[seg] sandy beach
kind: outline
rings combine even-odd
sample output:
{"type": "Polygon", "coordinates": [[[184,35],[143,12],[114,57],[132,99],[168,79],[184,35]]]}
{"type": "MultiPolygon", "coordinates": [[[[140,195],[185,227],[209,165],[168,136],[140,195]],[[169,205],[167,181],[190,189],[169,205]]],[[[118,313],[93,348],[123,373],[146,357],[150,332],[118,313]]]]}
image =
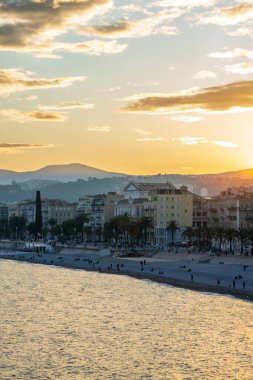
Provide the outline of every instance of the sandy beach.
{"type": "Polygon", "coordinates": [[[207,254],[190,254],[182,252],[174,253],[160,252],[151,258],[147,257],[129,258],[101,257],[98,251],[70,250],[62,250],[59,254],[39,253],[31,253],[17,252],[5,250],[0,251],[0,258],[47,265],[61,266],[66,268],[79,269],[122,275],[126,275],[141,279],[146,279],[174,286],[198,291],[232,295],[236,297],[253,301],[253,257],[249,256],[218,256],[211,257],[207,254]]]}

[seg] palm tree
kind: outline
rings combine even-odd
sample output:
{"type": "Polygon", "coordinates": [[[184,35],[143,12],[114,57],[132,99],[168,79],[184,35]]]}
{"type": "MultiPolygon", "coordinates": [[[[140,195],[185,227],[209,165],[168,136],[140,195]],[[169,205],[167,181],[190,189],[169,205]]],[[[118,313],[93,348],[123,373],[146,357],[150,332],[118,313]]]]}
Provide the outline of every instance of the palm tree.
{"type": "Polygon", "coordinates": [[[153,223],[151,218],[145,216],[138,220],[138,227],[140,231],[141,235],[143,232],[144,236],[144,242],[146,245],[147,241],[148,235],[149,230],[153,228],[153,223]]]}
{"type": "Polygon", "coordinates": [[[253,254],[253,228],[251,227],[249,228],[248,229],[248,237],[251,243],[251,254],[253,254]]]}
{"type": "Polygon", "coordinates": [[[225,232],[223,227],[217,227],[215,228],[214,229],[214,237],[218,242],[219,248],[218,248],[220,253],[222,249],[221,250],[222,243],[224,239],[224,232],[225,232]]]}
{"type": "Polygon", "coordinates": [[[205,243],[205,247],[209,250],[210,250],[212,245],[212,241],[214,237],[214,229],[210,227],[205,227],[202,232],[202,236],[205,243]]]}
{"type": "Polygon", "coordinates": [[[240,243],[240,251],[242,255],[244,252],[244,246],[248,236],[248,230],[245,228],[239,228],[237,231],[237,236],[240,243]]]}
{"type": "Polygon", "coordinates": [[[195,231],[196,230],[192,227],[187,227],[183,232],[183,234],[184,238],[188,239],[188,240],[191,246],[192,242],[192,239],[196,236],[195,231]]]}
{"type": "Polygon", "coordinates": [[[171,232],[171,237],[172,245],[174,245],[174,235],[177,230],[179,230],[179,228],[176,221],[174,220],[172,220],[168,222],[167,225],[167,231],[170,230],[171,232]]]}
{"type": "Polygon", "coordinates": [[[229,242],[229,251],[231,254],[232,250],[232,244],[234,240],[235,240],[237,235],[237,231],[233,228],[228,228],[224,230],[224,235],[225,239],[229,242]]]}

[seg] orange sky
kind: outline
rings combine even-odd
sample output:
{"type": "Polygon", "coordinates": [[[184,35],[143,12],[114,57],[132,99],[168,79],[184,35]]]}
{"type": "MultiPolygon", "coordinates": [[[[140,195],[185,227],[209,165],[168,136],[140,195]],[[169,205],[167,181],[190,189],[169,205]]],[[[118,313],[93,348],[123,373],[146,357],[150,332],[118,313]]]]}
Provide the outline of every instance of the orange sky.
{"type": "Polygon", "coordinates": [[[253,77],[252,23],[253,19],[253,4],[244,1],[186,0],[125,1],[99,0],[56,0],[44,1],[24,0],[18,3],[0,0],[0,94],[1,98],[0,115],[0,168],[20,171],[33,170],[47,165],[77,162],[107,170],[135,174],[172,173],[212,173],[253,167],[252,139],[253,77]]]}

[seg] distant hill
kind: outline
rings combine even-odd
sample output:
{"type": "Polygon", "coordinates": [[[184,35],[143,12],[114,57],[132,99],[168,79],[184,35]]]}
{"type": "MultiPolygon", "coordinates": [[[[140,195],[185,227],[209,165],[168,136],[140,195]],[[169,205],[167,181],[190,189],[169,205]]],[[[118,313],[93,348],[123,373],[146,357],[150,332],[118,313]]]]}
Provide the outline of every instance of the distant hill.
{"type": "Polygon", "coordinates": [[[42,180],[53,180],[65,182],[79,180],[77,179],[82,179],[86,180],[90,177],[100,178],[117,177],[121,177],[125,174],[110,172],[95,168],[89,166],[76,163],[70,163],[72,164],[60,165],[50,165],[34,171],[20,172],[5,170],[0,168],[0,184],[9,184],[14,181],[17,182],[24,182],[37,179],[42,180]]]}
{"type": "Polygon", "coordinates": [[[20,201],[26,199],[33,199],[35,195],[35,190],[41,190],[42,197],[57,198],[72,202],[76,202],[83,195],[99,193],[106,193],[110,191],[122,191],[129,181],[144,182],[170,182],[177,187],[184,185],[188,186],[189,190],[199,195],[206,196],[213,196],[230,187],[235,187],[244,186],[253,187],[253,169],[248,169],[244,170],[213,174],[190,175],[174,174],[160,174],[144,176],[130,176],[123,174],[108,172],[102,170],[79,164],[71,164],[67,165],[54,165],[45,167],[35,171],[19,173],[12,171],[0,170],[0,202],[7,202],[20,201]]]}

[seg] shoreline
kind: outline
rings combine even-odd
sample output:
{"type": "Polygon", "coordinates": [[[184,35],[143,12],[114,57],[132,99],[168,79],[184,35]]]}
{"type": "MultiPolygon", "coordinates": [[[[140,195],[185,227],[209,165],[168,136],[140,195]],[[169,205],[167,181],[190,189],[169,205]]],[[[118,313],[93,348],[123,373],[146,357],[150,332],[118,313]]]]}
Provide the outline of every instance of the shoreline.
{"type": "MultiPolygon", "coordinates": [[[[11,260],[34,264],[51,265],[68,269],[75,269],[106,274],[125,275],[140,280],[147,280],[158,283],[184,289],[195,291],[222,295],[233,296],[240,299],[253,302],[253,293],[252,289],[235,289],[225,286],[219,286],[216,284],[210,284],[210,281],[192,281],[175,276],[173,269],[176,270],[176,265],[185,263],[184,259],[176,262],[168,263],[165,261],[157,259],[149,260],[146,264],[152,267],[154,272],[154,264],[166,269],[170,263],[170,274],[160,271],[154,273],[150,271],[142,269],[143,265],[140,267],[140,262],[146,258],[140,260],[124,258],[116,258],[110,257],[102,258],[98,255],[93,253],[80,254],[76,253],[72,254],[60,253],[60,256],[53,254],[35,254],[19,252],[11,252],[4,254],[0,253],[0,259],[11,260]],[[101,263],[99,268],[97,262],[101,263]]],[[[203,264],[195,264],[200,266],[200,272],[204,268],[203,264]]],[[[253,265],[251,269],[253,270],[253,265]]]]}

